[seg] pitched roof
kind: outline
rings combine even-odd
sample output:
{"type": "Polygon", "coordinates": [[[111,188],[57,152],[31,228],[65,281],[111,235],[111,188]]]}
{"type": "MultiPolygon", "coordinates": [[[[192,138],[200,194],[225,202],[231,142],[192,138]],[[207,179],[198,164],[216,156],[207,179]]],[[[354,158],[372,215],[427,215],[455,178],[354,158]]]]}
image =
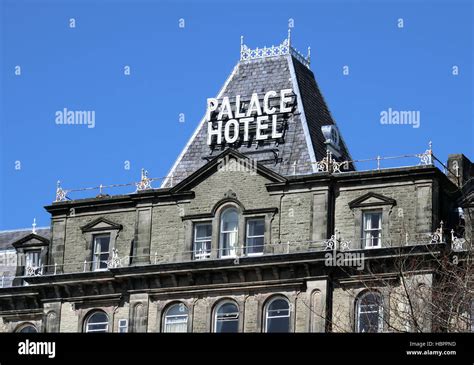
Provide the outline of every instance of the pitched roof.
{"type": "MultiPolygon", "coordinates": [[[[281,55],[253,59],[241,61],[236,65],[216,98],[221,99],[227,96],[231,100],[237,95],[249,99],[253,93],[258,93],[259,97],[269,91],[274,90],[292,89],[296,97],[296,110],[289,115],[284,141],[280,143],[274,143],[256,148],[256,145],[241,144],[237,148],[240,153],[250,156],[282,176],[299,175],[309,174],[315,172],[315,162],[320,160],[326,156],[326,150],[325,139],[321,130],[322,125],[336,125],[321,94],[311,70],[290,53],[281,55]]],[[[207,144],[207,120],[203,118],[168,174],[168,178],[164,180],[162,187],[169,187],[178,183],[201,167],[209,160],[216,156],[229,146],[218,146],[212,150],[207,144]]],[[[348,150],[341,137],[340,142],[341,160],[351,160],[348,150]]]]}
{"type": "MultiPolygon", "coordinates": [[[[32,233],[31,228],[22,229],[5,231],[0,231],[0,250],[7,249],[15,249],[12,245],[13,243],[18,241],[26,237],[32,233]]],[[[49,240],[51,236],[51,232],[49,226],[44,228],[36,228],[36,235],[40,236],[49,240]]]]}

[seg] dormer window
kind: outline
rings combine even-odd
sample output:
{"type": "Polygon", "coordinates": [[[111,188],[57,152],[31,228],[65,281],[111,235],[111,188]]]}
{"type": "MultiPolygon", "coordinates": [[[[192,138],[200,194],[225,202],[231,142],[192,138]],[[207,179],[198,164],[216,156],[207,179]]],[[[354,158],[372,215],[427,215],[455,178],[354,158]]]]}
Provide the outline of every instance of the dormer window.
{"type": "Polygon", "coordinates": [[[25,273],[24,275],[32,274],[38,270],[41,266],[41,251],[39,250],[28,250],[30,251],[25,251],[25,273]],[[28,271],[32,271],[29,274],[28,271]]]}
{"type": "Polygon", "coordinates": [[[110,247],[110,234],[101,234],[94,236],[93,252],[92,263],[92,271],[96,271],[103,270],[107,269],[108,259],[109,261],[110,247]]]}
{"type": "MultiPolygon", "coordinates": [[[[124,253],[119,253],[115,246],[118,234],[122,229],[122,225],[111,221],[103,217],[100,217],[81,227],[84,237],[84,239],[87,243],[87,250],[86,255],[84,258],[88,265],[88,270],[95,271],[107,270],[112,260],[113,252],[118,260],[118,264],[120,264],[119,255],[124,253]]],[[[115,264],[110,267],[116,267],[115,264]]]]}
{"type": "Polygon", "coordinates": [[[368,212],[363,212],[363,240],[365,248],[376,248],[381,247],[382,231],[382,211],[372,211],[368,212]]]}
{"type": "Polygon", "coordinates": [[[336,126],[334,125],[326,125],[321,127],[321,131],[322,131],[327,149],[336,157],[338,158],[341,156],[340,149],[340,138],[338,130],[336,126]]]}

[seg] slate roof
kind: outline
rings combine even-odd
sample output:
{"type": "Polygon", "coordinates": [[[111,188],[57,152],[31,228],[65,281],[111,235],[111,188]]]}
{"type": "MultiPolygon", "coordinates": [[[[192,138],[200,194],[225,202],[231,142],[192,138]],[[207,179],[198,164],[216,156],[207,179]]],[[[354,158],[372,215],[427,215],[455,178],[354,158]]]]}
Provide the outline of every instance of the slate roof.
{"type": "MultiPolygon", "coordinates": [[[[0,250],[9,249],[14,249],[12,245],[15,242],[27,236],[32,233],[31,227],[26,229],[22,229],[5,231],[0,231],[0,250]]],[[[36,228],[36,234],[50,240],[51,232],[48,226],[47,228],[36,228]]]]}
{"type": "MultiPolygon", "coordinates": [[[[296,95],[296,110],[289,118],[284,143],[268,145],[258,150],[255,145],[242,145],[238,147],[238,151],[258,161],[274,171],[284,176],[309,174],[314,172],[314,161],[319,161],[326,156],[326,148],[321,130],[321,125],[335,124],[316,82],[312,71],[291,55],[281,55],[279,56],[241,61],[237,64],[217,96],[218,100],[226,96],[233,98],[237,95],[248,98],[255,92],[262,95],[271,90],[277,91],[291,88],[296,95]],[[275,154],[280,159],[275,163],[275,154]],[[297,163],[296,170],[292,164],[297,163]]],[[[212,150],[207,144],[207,122],[204,117],[168,174],[172,179],[168,178],[163,182],[162,187],[170,187],[178,183],[201,167],[212,158],[216,156],[229,146],[222,146],[212,150]]],[[[351,160],[350,155],[341,137],[341,160],[351,160]]]]}

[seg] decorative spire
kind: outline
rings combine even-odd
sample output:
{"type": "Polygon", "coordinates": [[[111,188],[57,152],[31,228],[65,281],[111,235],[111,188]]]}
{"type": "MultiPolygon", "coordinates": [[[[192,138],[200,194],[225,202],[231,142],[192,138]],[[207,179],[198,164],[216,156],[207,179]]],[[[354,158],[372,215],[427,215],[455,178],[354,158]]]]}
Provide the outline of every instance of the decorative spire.
{"type": "Polygon", "coordinates": [[[291,47],[291,29],[289,26],[288,31],[288,39],[287,37],[288,42],[288,46],[291,47]]]}
{"type": "Polygon", "coordinates": [[[36,222],[36,218],[34,218],[32,225],[32,233],[35,234],[36,234],[36,224],[37,226],[36,222]]]}

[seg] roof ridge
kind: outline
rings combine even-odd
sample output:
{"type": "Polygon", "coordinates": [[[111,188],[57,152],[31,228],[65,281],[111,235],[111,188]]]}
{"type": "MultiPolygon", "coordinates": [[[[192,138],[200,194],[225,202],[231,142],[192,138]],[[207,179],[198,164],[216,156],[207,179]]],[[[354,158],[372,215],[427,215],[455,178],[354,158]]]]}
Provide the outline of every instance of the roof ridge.
{"type": "MultiPolygon", "coordinates": [[[[13,229],[7,230],[0,230],[0,233],[19,232],[28,231],[32,231],[32,228],[30,227],[28,228],[13,229]]],[[[45,227],[36,227],[36,230],[43,229],[49,229],[52,227],[48,226],[43,226],[45,227]]]]}

